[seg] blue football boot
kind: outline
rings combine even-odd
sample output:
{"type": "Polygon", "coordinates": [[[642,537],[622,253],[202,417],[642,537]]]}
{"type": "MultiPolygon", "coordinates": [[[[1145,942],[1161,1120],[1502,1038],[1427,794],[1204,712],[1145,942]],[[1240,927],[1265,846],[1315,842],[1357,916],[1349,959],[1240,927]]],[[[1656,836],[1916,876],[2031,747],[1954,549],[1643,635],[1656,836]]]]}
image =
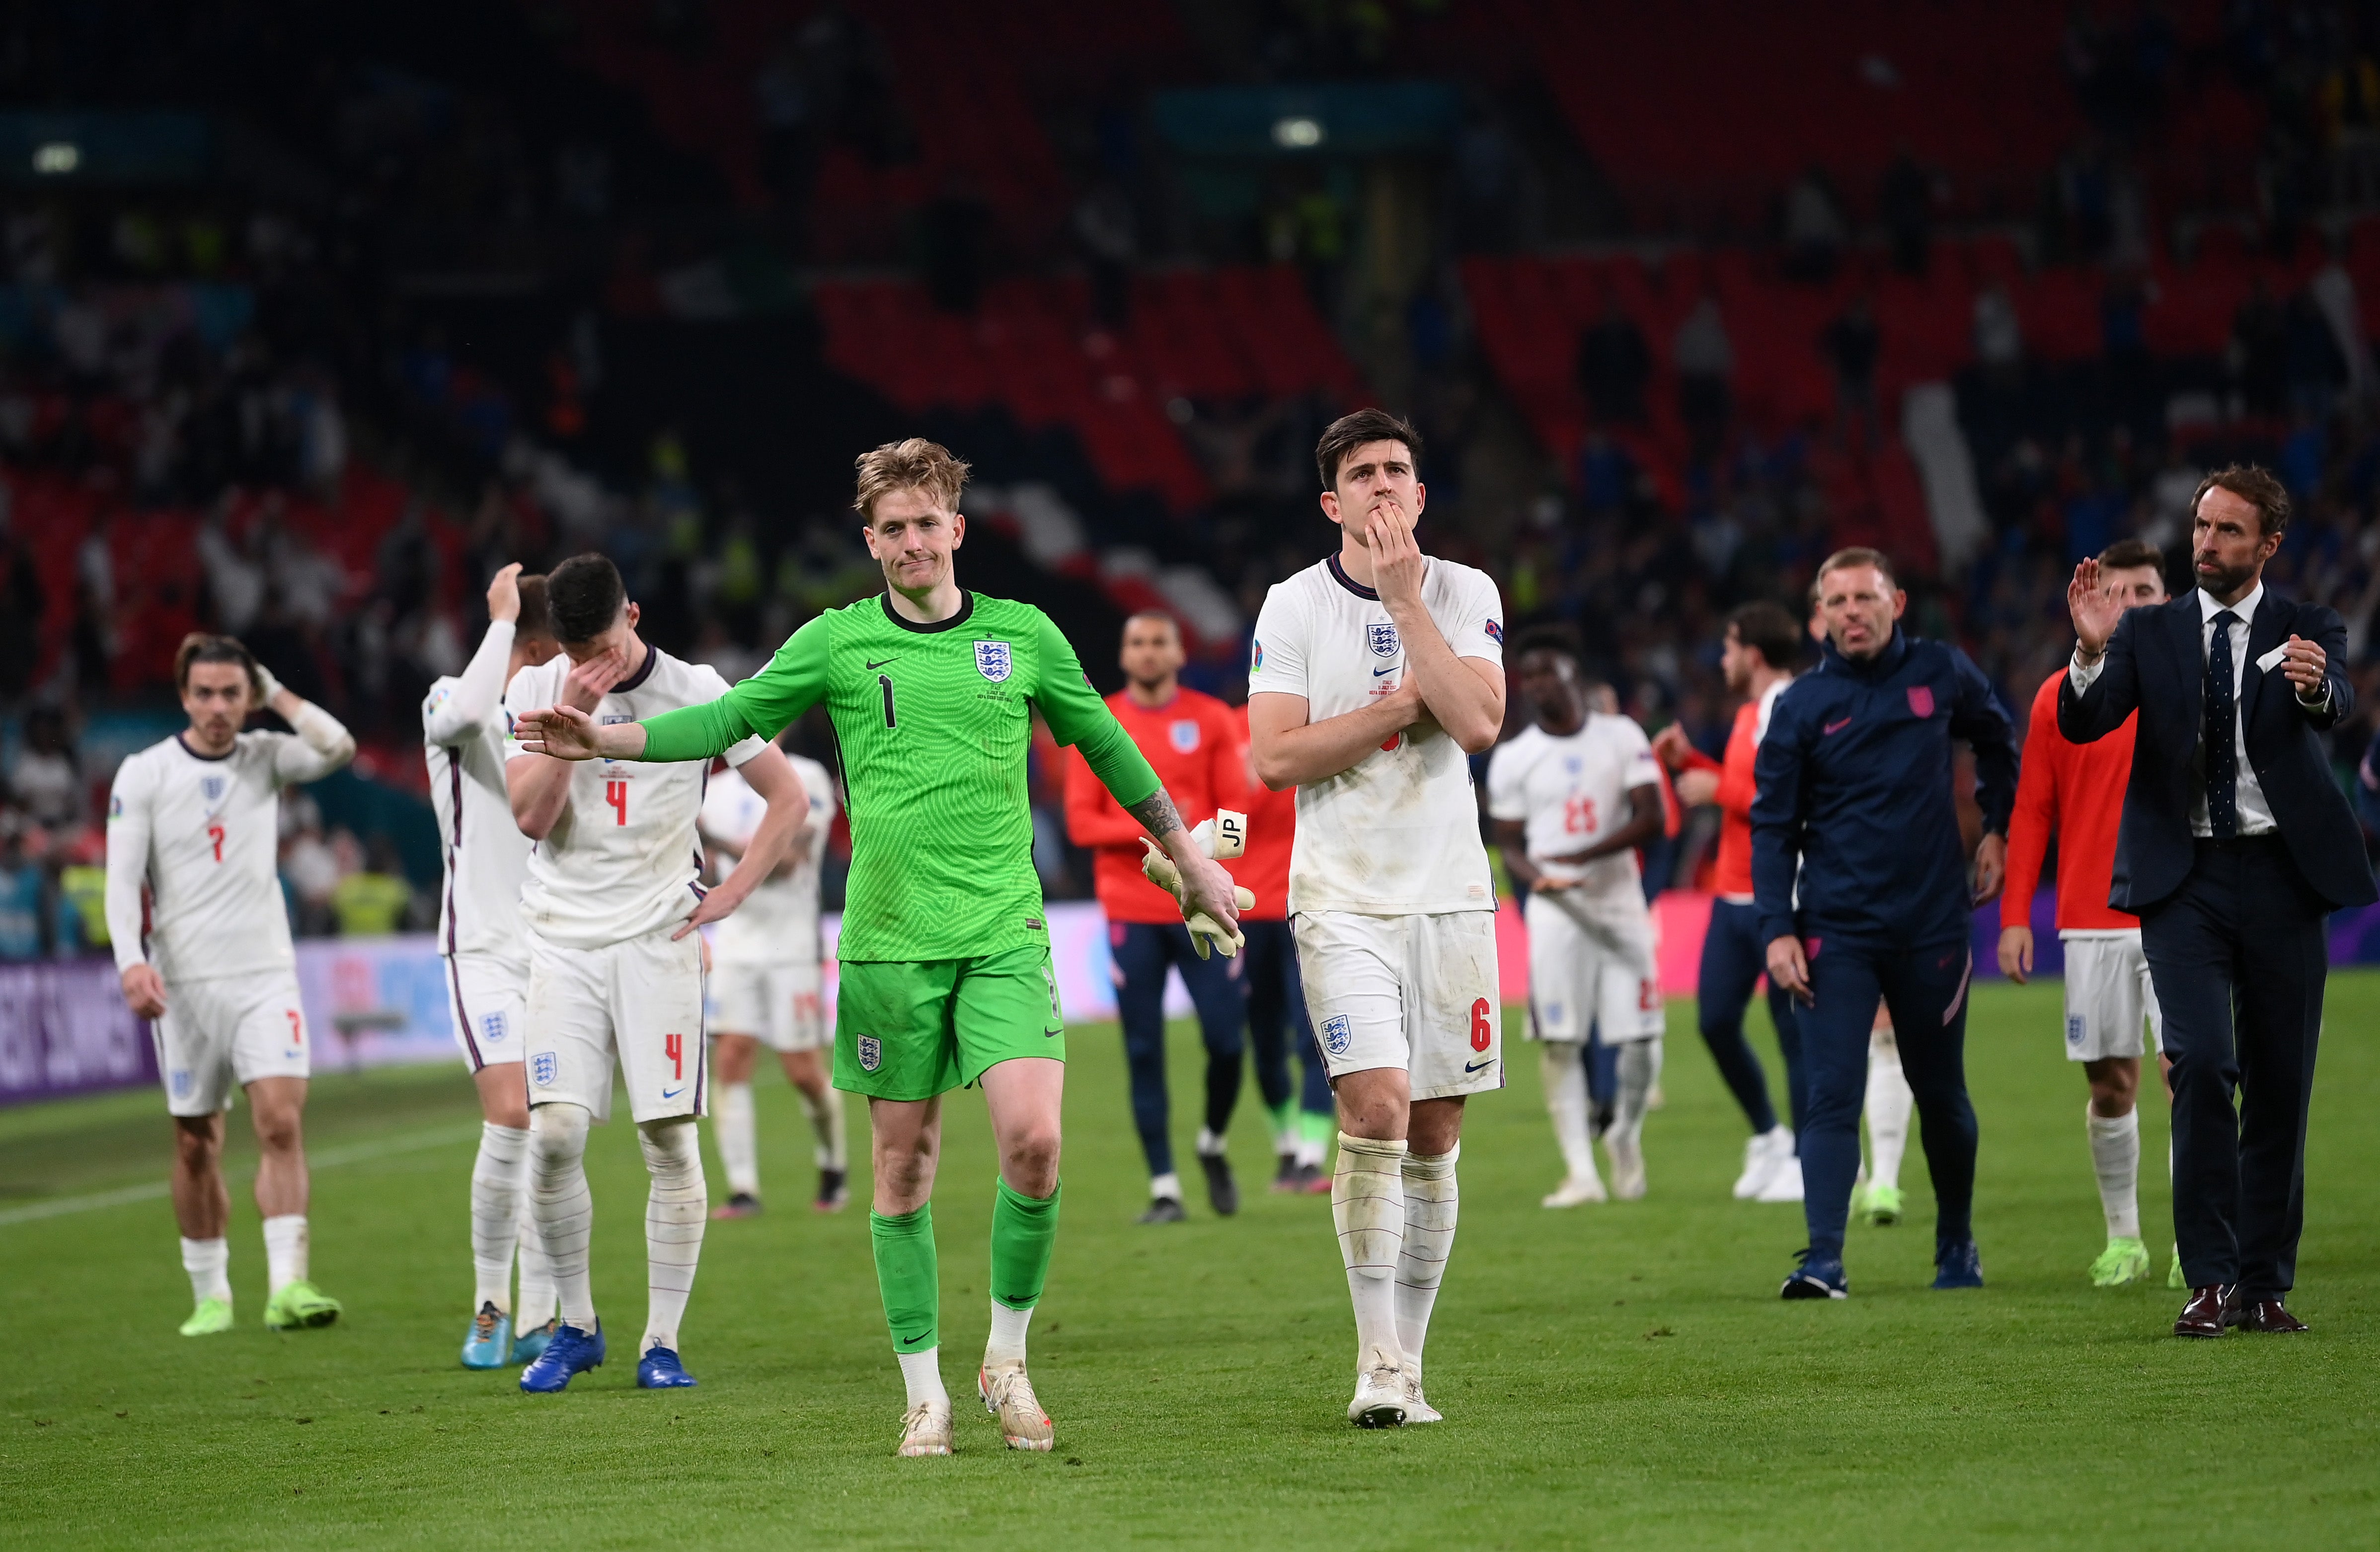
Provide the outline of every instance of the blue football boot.
{"type": "Polygon", "coordinates": [[[601,1365],[605,1356],[605,1340],[599,1321],[592,1334],[564,1323],[557,1326],[540,1356],[523,1370],[520,1380],[522,1391],[533,1393],[557,1393],[563,1391],[576,1375],[601,1365]]]}
{"type": "Polygon", "coordinates": [[[485,1302],[472,1321],[461,1351],[461,1363],[466,1369],[485,1370],[504,1366],[511,1353],[511,1323],[508,1316],[498,1311],[492,1302],[485,1302]]]}
{"type": "Polygon", "coordinates": [[[511,1361],[516,1364],[524,1365],[532,1362],[545,1351],[558,1324],[555,1320],[550,1320],[544,1325],[516,1333],[513,1340],[511,1361]]]}
{"type": "Polygon", "coordinates": [[[1815,1257],[1807,1247],[1798,1253],[1800,1266],[1785,1280],[1780,1290],[1780,1297],[1785,1300],[1845,1299],[1849,1296],[1847,1278],[1840,1257],[1815,1257]]]}
{"type": "Polygon", "coordinates": [[[1936,1260],[1937,1274],[1931,1287],[1937,1290],[1980,1288],[1984,1283],[1978,1247],[1973,1239],[1937,1245],[1936,1260]]]}
{"type": "Polygon", "coordinates": [[[638,1364],[637,1382],[641,1388],[693,1388],[698,1382],[686,1371],[678,1353],[673,1349],[658,1345],[645,1352],[638,1364]]]}

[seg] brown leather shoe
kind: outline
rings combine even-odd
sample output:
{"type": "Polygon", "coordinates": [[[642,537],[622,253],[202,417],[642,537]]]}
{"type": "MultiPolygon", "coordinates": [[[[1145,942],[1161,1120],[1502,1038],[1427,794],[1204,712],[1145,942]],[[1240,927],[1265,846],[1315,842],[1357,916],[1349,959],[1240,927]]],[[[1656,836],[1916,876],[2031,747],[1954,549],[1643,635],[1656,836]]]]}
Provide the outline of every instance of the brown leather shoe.
{"type": "Polygon", "coordinates": [[[2227,1288],[2221,1285],[2209,1285],[2192,1289],[2190,1299],[2174,1324],[2174,1335],[2184,1338],[2216,1338],[2223,1336],[2229,1322],[2227,1316],[2227,1288]]]}
{"type": "Polygon", "coordinates": [[[2280,1298],[2233,1302],[2227,1303],[2223,1318],[2225,1326],[2236,1326],[2250,1331],[2275,1334],[2292,1334],[2305,1332],[2309,1328],[2287,1310],[2280,1298]]]}

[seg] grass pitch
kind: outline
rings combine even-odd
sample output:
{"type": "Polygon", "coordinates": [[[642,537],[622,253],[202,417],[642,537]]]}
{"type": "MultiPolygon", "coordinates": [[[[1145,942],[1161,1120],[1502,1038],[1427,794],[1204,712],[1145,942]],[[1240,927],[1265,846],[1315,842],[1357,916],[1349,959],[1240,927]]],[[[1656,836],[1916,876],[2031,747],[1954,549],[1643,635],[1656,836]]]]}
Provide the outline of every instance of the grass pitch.
{"type": "MultiPolygon", "coordinates": [[[[2085,1145],[2080,1071],[2061,1059],[2058,987],[1976,988],[1968,1061],[1984,1134],[1976,1220],[1989,1286],[1979,1292],[1929,1292],[1931,1218],[1922,1152],[1910,1150],[1911,1223],[1852,1232],[1849,1303],[1782,1304],[1774,1292],[1802,1239],[1800,1209],[1730,1201],[1743,1131],[1681,1004],[1671,1009],[1666,1108],[1648,1123],[1649,1199],[1551,1214],[1536,1204],[1560,1173],[1526,1046],[1513,1039],[1513,1087],[1471,1106],[1458,1247],[1429,1342],[1430,1395],[1448,1423],[1377,1435],[1346,1426],[1354,1338],[1326,1198],[1271,1196],[1261,1117],[1245,1101],[1232,1145],[1248,1201],[1238,1219],[1135,1228],[1144,1189],[1112,1027],[1073,1031],[1064,1216],[1047,1297],[1033,1330],[1034,1376],[1060,1429],[1054,1455],[1008,1454],[971,1395],[983,1335],[991,1158],[979,1099],[954,1098],[939,1199],[945,1376],[960,1404],[954,1459],[904,1462],[890,1456],[902,1400],[873,1281],[864,1209],[814,1216],[806,1125],[774,1074],[759,1085],[768,1216],[711,1226],[683,1342],[699,1389],[646,1394],[632,1388],[642,1300],[642,1170],[626,1124],[601,1129],[591,1148],[597,1289],[613,1359],[562,1397],[523,1397],[510,1371],[470,1375],[456,1365],[470,1286],[465,1204],[477,1122],[468,1081],[447,1068],[322,1078],[311,1105],[314,1269],[348,1313],[334,1329],[283,1337],[262,1329],[263,1258],[252,1201],[234,1184],[235,1335],[192,1340],[174,1333],[189,1303],[162,1183],[169,1137],[157,1097],[145,1091],[0,1114],[0,1310],[17,1336],[0,1405],[0,1543],[49,1547],[684,1546],[1162,1544],[1383,1547],[2090,1545],[2380,1545],[2380,1312],[2379,975],[2335,976],[2309,1155],[2309,1211],[2296,1307],[2311,1336],[2173,1340],[2162,1106],[2143,1106],[2144,1204],[2158,1286],[2100,1293],[2082,1275],[2104,1239],[2085,1145]]],[[[1196,1040],[1175,1036],[1175,1118],[1187,1166],[1196,1040]]],[[[234,1168],[254,1158],[234,1116],[234,1168]]]]}

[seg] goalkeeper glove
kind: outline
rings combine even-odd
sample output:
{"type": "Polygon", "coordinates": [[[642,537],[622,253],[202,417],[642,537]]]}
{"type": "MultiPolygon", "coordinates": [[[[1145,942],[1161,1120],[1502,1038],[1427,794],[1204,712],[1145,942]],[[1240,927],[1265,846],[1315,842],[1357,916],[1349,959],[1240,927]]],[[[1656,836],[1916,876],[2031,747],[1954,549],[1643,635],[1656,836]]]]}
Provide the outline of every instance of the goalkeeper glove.
{"type": "MultiPolygon", "coordinates": [[[[1174,897],[1191,935],[1194,950],[1203,961],[1218,949],[1228,958],[1236,956],[1245,944],[1245,939],[1234,925],[1218,921],[1203,910],[1194,910],[1184,899],[1180,871],[1168,855],[1153,842],[1144,837],[1145,855],[1141,868],[1148,879],[1174,897]]],[[[1235,885],[1235,899],[1239,910],[1252,909],[1257,900],[1252,891],[1235,885]]]]}

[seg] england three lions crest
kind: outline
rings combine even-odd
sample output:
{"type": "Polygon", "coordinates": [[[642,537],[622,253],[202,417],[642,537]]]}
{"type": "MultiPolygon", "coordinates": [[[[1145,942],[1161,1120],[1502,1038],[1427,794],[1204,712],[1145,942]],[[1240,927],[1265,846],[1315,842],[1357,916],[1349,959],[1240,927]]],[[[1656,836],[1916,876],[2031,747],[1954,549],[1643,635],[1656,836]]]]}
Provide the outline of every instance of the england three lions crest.
{"type": "Polygon", "coordinates": [[[991,683],[1005,682],[1013,673],[1013,661],[1010,643],[1002,641],[978,641],[974,642],[976,664],[982,676],[991,683]]]}
{"type": "Polygon", "coordinates": [[[1376,623],[1367,626],[1367,639],[1371,651],[1382,659],[1393,658],[1399,653],[1401,644],[1396,626],[1391,623],[1376,623]]]}

